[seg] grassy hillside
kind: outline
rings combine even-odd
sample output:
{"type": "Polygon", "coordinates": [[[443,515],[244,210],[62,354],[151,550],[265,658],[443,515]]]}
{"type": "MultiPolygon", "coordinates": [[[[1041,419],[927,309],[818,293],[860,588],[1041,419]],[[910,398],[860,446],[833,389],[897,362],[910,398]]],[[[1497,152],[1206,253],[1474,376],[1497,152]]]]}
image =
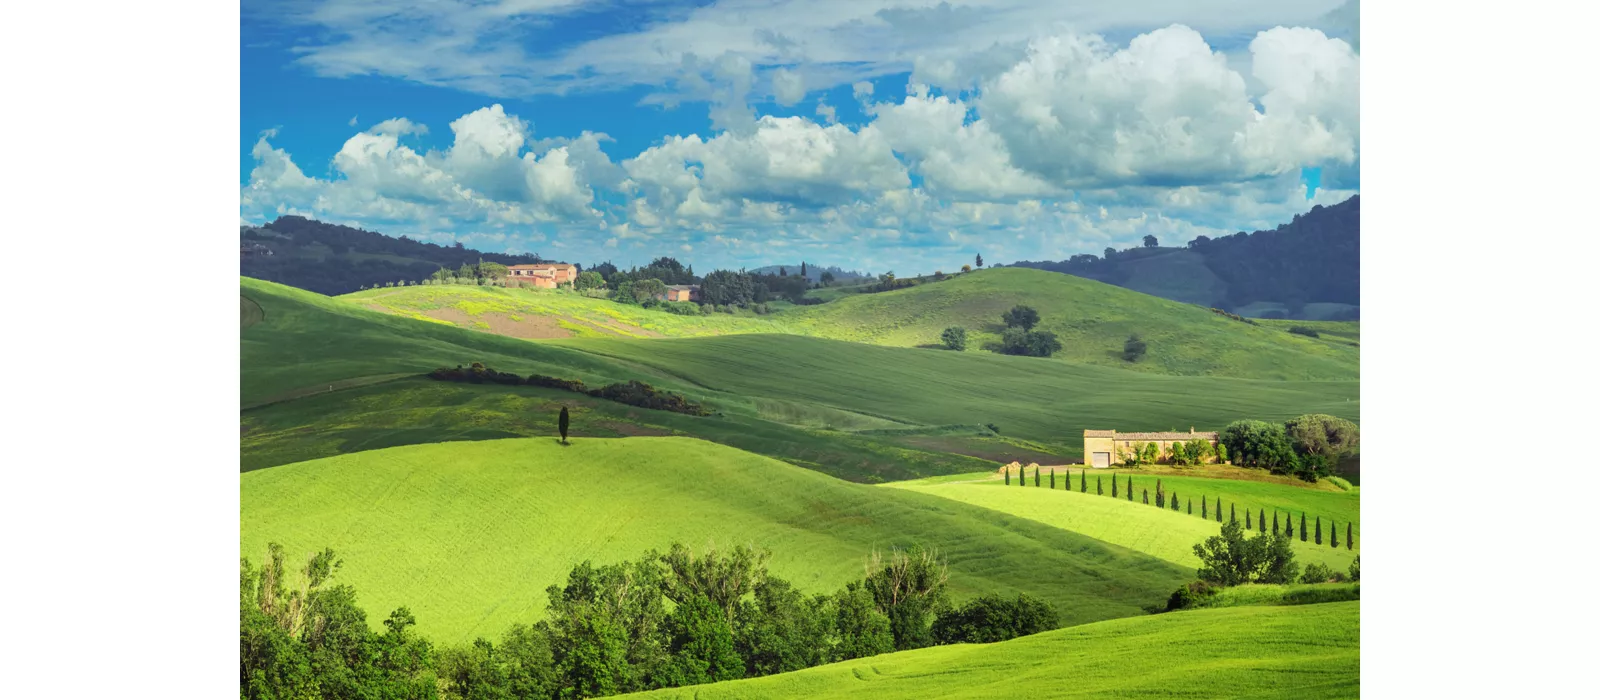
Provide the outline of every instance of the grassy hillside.
{"type": "Polygon", "coordinates": [[[985,469],[990,465],[977,458],[901,444],[907,438],[853,433],[845,429],[899,424],[867,416],[784,401],[753,401],[749,412],[703,417],[643,409],[555,389],[447,383],[412,377],[279,402],[241,413],[241,471],[246,471],[341,454],[408,444],[515,437],[547,437],[557,434],[556,419],[562,407],[570,408],[572,436],[615,437],[635,435],[680,435],[696,437],[778,459],[847,480],[868,483],[985,469]],[[840,429],[822,430],[823,422],[840,429]]]}
{"type": "MultiPolygon", "coordinates": [[[[897,482],[886,486],[934,495],[1059,527],[1154,556],[1192,570],[1201,564],[1193,554],[1193,546],[1220,531],[1220,522],[1200,518],[1202,497],[1213,506],[1219,496],[1223,499],[1225,516],[1229,505],[1237,507],[1237,517],[1243,522],[1247,506],[1253,514],[1264,507],[1270,520],[1274,506],[1285,512],[1307,512],[1308,517],[1323,517],[1324,544],[1294,542],[1297,562],[1322,564],[1344,571],[1360,550],[1350,551],[1344,544],[1346,522],[1354,522],[1359,547],[1359,496],[1255,482],[1196,478],[1161,478],[1164,490],[1177,496],[1184,507],[1193,499],[1194,515],[1143,504],[1140,490],[1149,490],[1153,504],[1156,478],[1134,476],[1135,499],[1110,498],[1110,475],[1106,475],[1104,495],[1096,495],[1095,473],[1089,475],[1089,493],[1073,490],[1037,488],[1030,486],[1004,486],[1002,481],[897,482]],[[1330,518],[1337,518],[1341,547],[1335,551],[1330,545],[1330,518]],[[1282,507],[1291,504],[1300,506],[1291,510],[1282,507]]],[[[1127,475],[1120,475],[1119,484],[1126,485],[1127,475]]]]}
{"type": "Polygon", "coordinates": [[[794,336],[729,336],[720,338],[647,340],[576,339],[547,342],[553,344],[648,367],[705,390],[750,397],[765,397],[837,408],[911,424],[936,425],[996,423],[1002,435],[1028,439],[1059,449],[1061,454],[1081,455],[1082,431],[1090,427],[1124,430],[1217,429],[1240,417],[1282,419],[1314,411],[1359,420],[1359,382],[1280,382],[1211,377],[1163,376],[1032,358],[873,346],[794,336]]]}
{"type": "Polygon", "coordinates": [[[438,320],[469,329],[525,338],[602,337],[686,337],[740,333],[766,333],[785,332],[785,326],[767,317],[718,313],[702,316],[686,316],[598,299],[567,291],[456,285],[380,288],[344,295],[338,298],[369,309],[418,318],[438,320]]]}
{"type": "Polygon", "coordinates": [[[960,275],[945,281],[891,292],[845,296],[829,303],[786,311],[777,317],[798,332],[829,338],[896,346],[936,344],[944,327],[964,326],[969,334],[968,353],[979,353],[983,344],[997,341],[1002,330],[1001,315],[1016,304],[1032,305],[1041,315],[1040,329],[1056,333],[1065,348],[1055,357],[1070,362],[1123,368],[1145,373],[1287,379],[1358,379],[1360,357],[1355,350],[1232,320],[1201,308],[1070,275],[1020,268],[1003,268],[960,275]],[[1149,345],[1146,357],[1130,364],[1119,357],[1126,337],[1138,332],[1149,345]]]}
{"type": "Polygon", "coordinates": [[[258,559],[269,541],[279,541],[294,558],[328,545],[346,560],[340,579],[357,587],[368,610],[387,611],[404,604],[416,613],[421,631],[439,641],[463,641],[477,635],[494,636],[514,622],[535,620],[543,613],[545,587],[562,580],[571,566],[587,558],[599,563],[621,560],[679,541],[692,545],[749,543],[773,549],[772,570],[808,592],[829,591],[862,574],[863,558],[872,550],[921,542],[938,548],[950,558],[952,592],[958,599],[986,592],[1037,594],[1061,607],[1066,622],[1075,623],[1141,614],[1143,606],[1161,602],[1191,574],[1167,562],[1050,526],[923,494],[857,485],[730,448],[683,438],[578,439],[565,448],[552,439],[502,440],[421,445],[371,451],[250,472],[241,476],[241,551],[258,559]]]}
{"type": "MultiPolygon", "coordinates": [[[[394,382],[443,366],[481,361],[503,371],[551,374],[597,384],[636,378],[707,401],[725,416],[688,422],[643,411],[651,420],[621,421],[658,427],[655,431],[695,435],[808,466],[829,465],[829,473],[868,482],[982,468],[925,455],[946,451],[1005,461],[1031,453],[1012,442],[950,433],[946,426],[998,425],[1004,440],[1028,440],[1030,448],[1067,457],[1079,453],[1083,428],[1111,426],[1123,430],[1218,427],[1242,415],[1277,419],[1314,411],[1359,419],[1358,382],[1275,382],[1203,377],[1168,377],[1030,358],[871,346],[790,335],[740,335],[687,339],[573,339],[532,342],[389,314],[272,283],[241,279],[241,296],[261,308],[261,320],[241,330],[241,398],[247,408],[296,397],[309,404],[250,409],[244,416],[246,468],[322,456],[353,448],[436,440],[537,434],[546,431],[551,399],[569,403],[577,394],[558,397],[502,387],[477,387],[466,394],[393,386],[394,382]],[[537,401],[520,403],[517,396],[543,396],[537,401]]],[[[621,426],[613,434],[636,434],[621,426]]]]}
{"type": "Polygon", "coordinates": [[[878,656],[761,678],[645,693],[637,697],[714,699],[849,698],[869,696],[877,700],[939,698],[992,698],[1135,697],[1172,696],[1278,698],[1347,698],[1360,696],[1360,638],[1359,601],[1287,607],[1243,607],[1195,610],[1089,624],[986,645],[953,645],[878,656]]]}
{"type": "Polygon", "coordinates": [[[260,320],[241,328],[240,393],[244,406],[426,372],[442,364],[470,363],[475,360],[528,373],[537,369],[575,378],[621,375],[625,373],[603,359],[570,350],[461,329],[443,323],[406,318],[373,311],[307,291],[241,277],[242,314],[250,301],[260,309],[260,320]]]}
{"type": "MultiPolygon", "coordinates": [[[[1065,348],[1053,359],[1158,374],[1300,380],[1357,379],[1359,352],[1344,343],[1329,343],[1229,319],[1204,309],[1069,275],[1019,268],[1003,268],[966,274],[897,291],[872,294],[851,293],[861,288],[818,290],[815,295],[832,300],[824,305],[786,308],[768,316],[740,315],[681,316],[562,292],[467,286],[416,286],[369,290],[339,297],[358,306],[411,317],[439,320],[470,329],[525,338],[606,337],[690,337],[753,333],[784,333],[899,347],[935,345],[946,326],[963,326],[969,330],[968,354],[992,354],[983,345],[999,341],[1002,313],[1019,303],[1035,307],[1042,316],[1041,329],[1057,333],[1065,348]],[[1123,343],[1130,333],[1139,333],[1149,345],[1144,359],[1131,364],[1120,358],[1123,343]]],[[[1149,276],[1163,278],[1158,269],[1149,276]]]]}

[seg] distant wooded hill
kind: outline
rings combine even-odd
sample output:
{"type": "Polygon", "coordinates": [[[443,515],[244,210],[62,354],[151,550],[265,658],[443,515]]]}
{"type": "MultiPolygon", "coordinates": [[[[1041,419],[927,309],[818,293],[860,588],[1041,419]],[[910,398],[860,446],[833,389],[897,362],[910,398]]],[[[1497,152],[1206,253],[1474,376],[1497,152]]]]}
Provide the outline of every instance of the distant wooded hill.
{"type": "Polygon", "coordinates": [[[484,261],[508,265],[544,262],[537,254],[515,255],[477,251],[462,245],[444,246],[293,216],[283,216],[261,227],[241,226],[241,275],[276,282],[327,295],[342,294],[389,282],[422,280],[442,267],[452,269],[484,261]]]}
{"type": "Polygon", "coordinates": [[[1083,254],[1061,261],[1020,261],[1011,265],[1059,272],[1093,279],[1173,300],[1226,309],[1249,316],[1346,320],[1359,317],[1360,291],[1360,222],[1359,195],[1327,208],[1319,205],[1275,229],[1215,238],[1200,236],[1183,247],[1157,247],[1153,238],[1147,238],[1146,247],[1117,251],[1108,248],[1103,256],[1083,254]]]}
{"type": "MultiPolygon", "coordinates": [[[[825,272],[832,272],[835,282],[843,282],[858,279],[865,279],[869,275],[855,271],[847,271],[835,266],[824,267],[811,263],[806,263],[805,276],[809,281],[820,282],[821,275],[825,272]]],[[[781,271],[790,276],[798,276],[801,272],[801,264],[797,263],[792,265],[771,265],[758,268],[748,271],[752,274],[771,275],[778,275],[781,271]]]]}

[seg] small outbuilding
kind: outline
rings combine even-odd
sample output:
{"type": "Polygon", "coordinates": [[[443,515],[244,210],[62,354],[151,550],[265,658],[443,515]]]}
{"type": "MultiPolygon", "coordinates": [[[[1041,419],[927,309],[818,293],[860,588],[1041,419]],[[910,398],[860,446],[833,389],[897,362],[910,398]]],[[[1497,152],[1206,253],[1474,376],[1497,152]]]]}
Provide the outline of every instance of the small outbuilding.
{"type": "Polygon", "coordinates": [[[1190,432],[1134,432],[1124,433],[1113,430],[1084,430],[1084,448],[1085,462],[1095,468],[1107,468],[1124,459],[1146,444],[1155,443],[1162,454],[1171,454],[1171,444],[1178,442],[1186,443],[1193,440],[1203,440],[1215,447],[1218,436],[1216,432],[1197,432],[1191,427],[1190,432]]]}

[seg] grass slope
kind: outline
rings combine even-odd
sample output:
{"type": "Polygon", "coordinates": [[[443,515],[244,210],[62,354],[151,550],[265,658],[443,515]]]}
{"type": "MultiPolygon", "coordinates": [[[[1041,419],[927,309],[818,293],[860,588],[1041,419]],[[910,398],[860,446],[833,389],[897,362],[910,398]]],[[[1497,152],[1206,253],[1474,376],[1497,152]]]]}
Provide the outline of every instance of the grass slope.
{"type": "MultiPolygon", "coordinates": [[[[241,331],[241,397],[245,408],[321,394],[340,398],[355,387],[375,386],[437,367],[481,361],[502,370],[526,374],[535,371],[599,384],[637,378],[708,402],[725,414],[763,421],[768,425],[746,430],[753,438],[763,433],[788,446],[761,447],[762,438],[735,443],[727,437],[738,432],[709,422],[675,424],[671,432],[698,435],[798,463],[838,460],[834,474],[865,481],[971,470],[968,464],[898,470],[885,458],[903,449],[913,465],[928,461],[919,455],[944,449],[989,459],[1019,453],[1014,445],[1000,446],[950,434],[919,444],[906,435],[838,436],[836,441],[873,442],[868,464],[855,478],[846,475],[859,448],[834,446],[807,457],[804,442],[844,431],[892,429],[918,431],[934,426],[997,424],[1005,438],[1036,441],[1029,449],[1071,455],[1080,451],[1082,428],[1111,426],[1123,430],[1218,427],[1242,415],[1276,419],[1314,411],[1359,419],[1358,382],[1280,382],[1201,377],[1167,377],[1029,358],[871,346],[790,335],[746,335],[685,339],[575,339],[532,342],[372,311],[356,305],[272,283],[241,279],[241,295],[262,308],[262,320],[241,331]],[[811,433],[804,440],[787,427],[811,433]]],[[[384,410],[409,411],[412,426],[426,424],[417,435],[500,436],[531,434],[466,412],[438,415],[449,404],[426,392],[398,392],[384,410]]],[[[340,441],[362,443],[361,432],[405,425],[394,417],[373,422],[344,417],[324,404],[303,412],[317,421],[293,424],[292,409],[264,422],[278,430],[298,429],[306,440],[329,430],[355,431],[340,441]]],[[[282,458],[252,459],[245,461],[260,467],[283,463],[282,458]]],[[[253,415],[246,415],[244,429],[251,431],[253,415]]],[[[310,451],[298,456],[324,456],[329,452],[310,451]]]]}
{"type": "Polygon", "coordinates": [[[1082,429],[1115,428],[1122,431],[1188,429],[1215,430],[1242,416],[1281,420],[1311,411],[1359,420],[1359,383],[1262,381],[1215,377],[1161,376],[1032,358],[873,346],[802,337],[745,335],[716,338],[641,340],[576,339],[545,342],[655,369],[694,386],[725,394],[779,399],[830,407],[921,425],[996,424],[1002,435],[1036,441],[1066,455],[1081,455],[1082,429]]]}
{"type": "Polygon", "coordinates": [[[569,291],[458,285],[425,285],[367,290],[337,297],[341,301],[400,315],[441,320],[467,329],[492,330],[503,326],[507,334],[527,330],[529,337],[687,337],[741,333],[763,333],[786,332],[784,325],[766,317],[719,313],[703,316],[685,316],[583,296],[569,291]],[[531,324],[536,318],[546,322],[540,328],[531,324]]]}
{"type": "Polygon", "coordinates": [[[1143,606],[1162,602],[1190,573],[1161,560],[1046,525],[927,495],[858,485],[736,450],[688,438],[581,439],[564,448],[553,439],[523,439],[419,445],[371,451],[250,472],[241,476],[241,551],[257,561],[270,541],[281,542],[294,559],[327,545],[346,561],[338,579],[356,587],[375,620],[401,604],[415,611],[421,631],[441,642],[496,635],[512,623],[542,616],[545,587],[558,582],[579,561],[613,562],[679,541],[692,545],[749,543],[773,549],[772,570],[808,592],[829,591],[862,574],[863,559],[871,550],[922,542],[936,547],[950,558],[952,591],[958,599],[981,593],[1031,593],[1057,604],[1069,624],[1141,614],[1143,606]]]}
{"type": "Polygon", "coordinates": [[[1359,601],[1287,607],[1243,607],[1197,610],[1087,624],[988,645],[952,645],[866,658],[762,678],[651,692],[636,697],[715,699],[807,698],[814,699],[869,697],[879,700],[938,698],[1194,697],[1273,698],[1347,698],[1360,696],[1360,648],[1359,601]]]}
{"type": "Polygon", "coordinates": [[[405,318],[369,310],[321,295],[273,283],[241,277],[242,314],[246,299],[260,308],[260,319],[241,331],[240,391],[242,404],[246,407],[326,389],[331,385],[367,378],[424,373],[440,365],[482,361],[489,365],[527,372],[538,370],[578,378],[625,374],[611,362],[570,350],[456,328],[443,323],[405,318]]]}
{"type": "Polygon", "coordinates": [[[562,407],[570,408],[572,436],[615,437],[634,435],[679,435],[696,437],[767,456],[848,480],[869,483],[986,469],[990,465],[977,458],[899,444],[898,438],[819,429],[815,424],[824,421],[836,426],[896,424],[874,418],[781,401],[755,401],[755,414],[731,412],[721,416],[701,417],[643,409],[554,389],[445,383],[413,377],[262,406],[241,413],[241,471],[246,471],[371,449],[434,442],[556,435],[556,419],[562,407]]]}
{"type": "MultiPolygon", "coordinates": [[[[923,483],[897,482],[885,486],[934,495],[1059,527],[1154,556],[1192,570],[1200,566],[1192,546],[1219,533],[1222,525],[1214,519],[1201,519],[1198,498],[1203,496],[1212,504],[1222,495],[1225,507],[1237,505],[1237,516],[1243,523],[1246,506],[1256,512],[1267,503],[1322,506],[1325,510],[1309,513],[1323,516],[1324,544],[1294,541],[1295,559],[1303,564],[1315,562],[1343,571],[1360,551],[1345,548],[1344,520],[1339,520],[1340,549],[1330,547],[1329,517],[1337,513],[1339,518],[1359,517],[1359,497],[1270,484],[1212,479],[1162,479],[1163,488],[1177,495],[1181,505],[1194,498],[1194,515],[1153,506],[1155,479],[1135,477],[1135,500],[1111,497],[1108,477],[1105,495],[1095,495],[1094,474],[1090,475],[1089,493],[1034,487],[1004,486],[1002,481],[923,483]],[[1144,505],[1139,490],[1149,489],[1153,505],[1144,505]]],[[[1357,526],[1357,545],[1361,541],[1357,526]]],[[[1126,484],[1125,475],[1118,482],[1126,484]]]]}
{"type": "Polygon", "coordinates": [[[785,311],[777,317],[798,332],[824,337],[893,346],[936,344],[944,327],[966,326],[969,336],[968,353],[979,353],[984,343],[997,341],[1002,330],[1001,315],[1016,304],[1032,305],[1041,315],[1040,329],[1056,333],[1065,348],[1054,357],[1071,362],[1124,368],[1146,373],[1241,377],[1294,380],[1359,378],[1359,354],[1354,348],[1326,343],[1232,320],[1197,306],[1171,301],[1075,276],[1023,268],[1005,268],[960,275],[948,280],[892,292],[845,296],[826,304],[785,311]],[[1134,364],[1119,357],[1126,337],[1138,332],[1148,343],[1147,356],[1134,364]]]}

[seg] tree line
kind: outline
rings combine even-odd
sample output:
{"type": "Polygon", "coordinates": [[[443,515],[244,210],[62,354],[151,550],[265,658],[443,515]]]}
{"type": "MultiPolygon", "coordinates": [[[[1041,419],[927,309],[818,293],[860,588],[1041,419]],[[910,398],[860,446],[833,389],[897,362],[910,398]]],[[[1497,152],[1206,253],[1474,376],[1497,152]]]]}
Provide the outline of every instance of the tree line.
{"type": "Polygon", "coordinates": [[[440,698],[470,700],[522,698],[584,698],[769,675],[827,663],[940,644],[995,642],[1056,628],[1058,616],[1053,606],[1024,594],[1011,598],[990,594],[953,606],[947,593],[948,567],[942,556],[919,546],[867,558],[866,575],[831,593],[807,595],[766,569],[771,552],[744,547],[696,552],[676,543],[665,554],[650,550],[637,559],[597,567],[588,560],[571,569],[564,583],[547,587],[544,620],[512,626],[497,642],[479,638],[468,645],[435,645],[414,632],[415,617],[402,606],[385,619],[382,632],[370,629],[352,587],[331,582],[341,563],[329,549],[309,557],[295,582],[285,567],[283,548],[273,543],[261,568],[243,558],[240,569],[240,698],[440,698]]]}
{"type": "MultiPolygon", "coordinates": [[[[1288,513],[1284,513],[1281,526],[1278,510],[1274,510],[1270,530],[1271,534],[1294,538],[1297,532],[1301,541],[1321,545],[1325,542],[1323,525],[1320,516],[1312,516],[1314,525],[1308,526],[1307,514],[1301,511],[1298,531],[1288,513]]],[[[1193,497],[1180,501],[1179,493],[1166,491],[1161,479],[1157,477],[1153,495],[1147,485],[1138,490],[1140,503],[1195,516],[1193,497]]],[[[1224,503],[1221,497],[1216,497],[1214,504],[1202,495],[1199,517],[1225,524],[1239,522],[1236,504],[1227,504],[1228,518],[1223,520],[1224,503]]],[[[1127,475],[1125,485],[1113,473],[1110,480],[1109,497],[1136,502],[1133,475],[1127,475]]],[[[1243,530],[1258,530],[1264,534],[1269,532],[1265,508],[1258,508],[1254,514],[1247,507],[1244,512],[1243,530]]],[[[1017,485],[1025,487],[1028,483],[1027,468],[1013,463],[1002,468],[1004,484],[1009,487],[1012,482],[1012,469],[1015,465],[1017,485]]],[[[1336,520],[1329,519],[1326,542],[1335,550],[1341,546],[1336,520]]],[[[1354,550],[1353,524],[1347,520],[1342,544],[1348,550],[1354,550]]],[[[1079,469],[1077,491],[1088,494],[1087,470],[1079,469]]],[[[1044,487],[1043,468],[1033,463],[1033,486],[1044,487]]],[[[1109,495],[1101,475],[1097,473],[1094,487],[1096,495],[1109,495]]],[[[1074,490],[1071,470],[1067,470],[1062,479],[1062,488],[1067,491],[1074,490]]],[[[1048,488],[1057,489],[1057,471],[1052,468],[1049,473],[1048,488]]]]}

